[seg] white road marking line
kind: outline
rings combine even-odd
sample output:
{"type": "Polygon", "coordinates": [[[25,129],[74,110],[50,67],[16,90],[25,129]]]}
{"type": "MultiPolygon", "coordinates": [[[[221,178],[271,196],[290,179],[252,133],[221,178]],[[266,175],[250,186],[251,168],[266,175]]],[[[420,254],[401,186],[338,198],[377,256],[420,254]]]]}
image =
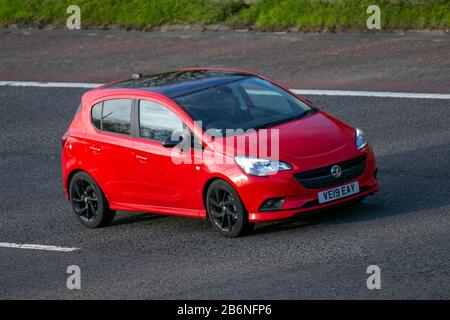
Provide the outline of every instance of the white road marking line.
{"type": "Polygon", "coordinates": [[[447,100],[450,99],[450,94],[426,93],[417,93],[395,92],[388,92],[366,91],[357,91],[335,90],[319,90],[297,89],[290,89],[295,93],[303,95],[318,95],[341,96],[351,96],[374,97],[379,97],[402,98],[430,99],[443,99],[447,100]]]}
{"type": "MultiPolygon", "coordinates": [[[[439,99],[450,100],[450,94],[430,93],[418,93],[396,92],[363,91],[335,90],[320,90],[298,89],[290,89],[295,93],[303,95],[314,95],[337,96],[349,96],[372,97],[402,98],[431,99],[439,99]]],[[[38,87],[61,88],[95,88],[101,85],[100,83],[77,83],[55,82],[18,81],[0,81],[0,86],[27,87],[38,87]]]]}
{"type": "Polygon", "coordinates": [[[44,82],[24,81],[0,81],[0,86],[26,87],[40,87],[63,88],[95,88],[101,85],[102,84],[90,83],[76,83],[54,82],[44,82]]]}
{"type": "Polygon", "coordinates": [[[63,252],[70,252],[75,251],[80,249],[78,248],[61,247],[57,246],[40,245],[34,244],[26,244],[6,243],[0,242],[0,247],[7,248],[27,249],[34,250],[58,251],[63,252]]]}

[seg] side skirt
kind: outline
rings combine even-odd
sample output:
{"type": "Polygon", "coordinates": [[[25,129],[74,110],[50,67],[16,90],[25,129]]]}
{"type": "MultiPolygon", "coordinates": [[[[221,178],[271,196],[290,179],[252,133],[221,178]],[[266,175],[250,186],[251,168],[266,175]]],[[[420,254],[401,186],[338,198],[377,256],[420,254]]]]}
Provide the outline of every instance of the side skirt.
{"type": "Polygon", "coordinates": [[[206,210],[179,208],[164,207],[147,205],[133,204],[121,203],[115,202],[111,202],[110,206],[112,210],[132,211],[143,212],[147,212],[151,213],[164,214],[178,216],[182,216],[200,218],[207,218],[206,210]]]}

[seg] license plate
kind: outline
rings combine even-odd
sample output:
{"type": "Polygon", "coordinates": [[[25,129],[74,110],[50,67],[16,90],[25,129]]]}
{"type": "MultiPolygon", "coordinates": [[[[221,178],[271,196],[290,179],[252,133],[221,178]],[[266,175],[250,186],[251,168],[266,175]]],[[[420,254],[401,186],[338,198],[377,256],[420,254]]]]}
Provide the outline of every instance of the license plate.
{"type": "Polygon", "coordinates": [[[318,193],[318,199],[320,204],[328,202],[346,197],[352,195],[356,194],[360,191],[358,182],[354,182],[349,184],[338,187],[324,191],[318,193]]]}

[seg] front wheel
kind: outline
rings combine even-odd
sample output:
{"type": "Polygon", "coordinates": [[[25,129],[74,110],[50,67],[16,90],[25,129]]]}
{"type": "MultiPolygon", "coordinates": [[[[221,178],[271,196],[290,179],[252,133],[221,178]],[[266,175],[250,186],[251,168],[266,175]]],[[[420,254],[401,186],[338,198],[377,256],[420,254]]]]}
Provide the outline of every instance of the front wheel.
{"type": "Polygon", "coordinates": [[[209,186],[206,197],[206,205],[209,218],[214,227],[223,235],[231,238],[246,234],[254,228],[254,223],[249,223],[247,213],[237,193],[231,185],[222,180],[216,180],[209,186]]]}
{"type": "Polygon", "coordinates": [[[113,220],[115,215],[115,211],[110,210],[109,205],[102,191],[95,181],[85,172],[77,172],[70,181],[69,190],[69,198],[74,212],[81,223],[89,228],[96,228],[108,225],[113,220]]]}

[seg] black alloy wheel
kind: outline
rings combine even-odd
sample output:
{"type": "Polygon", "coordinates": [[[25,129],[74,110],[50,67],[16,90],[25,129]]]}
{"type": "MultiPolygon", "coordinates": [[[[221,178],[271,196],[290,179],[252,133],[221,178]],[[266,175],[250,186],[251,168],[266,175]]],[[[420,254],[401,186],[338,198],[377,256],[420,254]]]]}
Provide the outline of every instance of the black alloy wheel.
{"type": "Polygon", "coordinates": [[[248,218],[247,213],[237,193],[231,185],[222,180],[215,180],[208,189],[206,197],[206,204],[209,217],[214,227],[223,235],[229,237],[236,237],[245,234],[253,228],[254,224],[248,222],[248,218]]]}
{"type": "Polygon", "coordinates": [[[107,201],[102,191],[92,178],[86,172],[77,172],[70,181],[69,192],[70,201],[74,212],[81,223],[90,228],[95,228],[107,225],[114,219],[115,211],[111,211],[107,201]]]}

